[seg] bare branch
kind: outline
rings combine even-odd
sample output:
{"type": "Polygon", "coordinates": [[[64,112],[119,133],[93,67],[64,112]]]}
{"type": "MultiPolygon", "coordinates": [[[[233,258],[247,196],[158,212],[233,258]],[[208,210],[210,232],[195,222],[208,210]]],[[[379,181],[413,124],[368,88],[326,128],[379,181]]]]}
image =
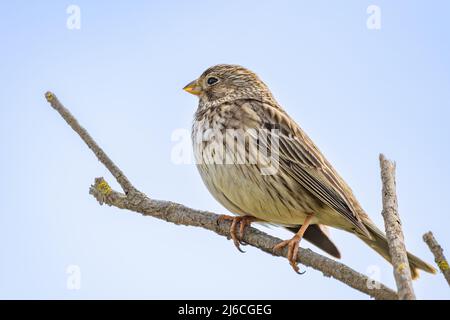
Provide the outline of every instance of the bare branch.
{"type": "Polygon", "coordinates": [[[444,255],[442,247],[439,244],[433,235],[431,231],[429,231],[423,235],[423,239],[426,243],[433,254],[435,258],[435,261],[439,268],[442,272],[443,273],[446,280],[450,287],[450,268],[449,264],[444,255]]]}
{"type": "MultiPolygon", "coordinates": [[[[94,184],[90,189],[90,194],[94,196],[101,204],[105,203],[122,209],[126,209],[140,213],[145,216],[150,216],[173,223],[180,225],[200,227],[214,232],[223,236],[230,237],[230,222],[225,220],[219,220],[219,215],[210,212],[195,210],[174,202],[149,199],[145,194],[138,192],[128,195],[123,194],[112,190],[103,178],[96,178],[94,184]]],[[[397,299],[396,293],[382,284],[378,283],[342,264],[333,260],[320,255],[308,249],[300,248],[298,262],[322,272],[325,276],[332,277],[352,287],[377,299],[397,299]]],[[[287,248],[281,252],[275,251],[272,249],[281,240],[269,235],[253,227],[249,227],[245,232],[243,240],[250,245],[275,256],[287,256],[287,248]]]]}
{"type": "MultiPolygon", "coordinates": [[[[113,175],[127,194],[114,191],[103,178],[96,178],[89,192],[102,204],[106,204],[119,208],[134,211],[146,216],[150,216],[176,224],[180,225],[200,227],[214,232],[222,236],[230,238],[230,222],[226,220],[219,220],[219,215],[210,212],[195,210],[174,202],[150,199],[143,193],[134,188],[122,172],[111,160],[70,113],[58,100],[54,94],[47,92],[46,97],[52,106],[77,133],[113,175]]],[[[322,272],[325,276],[334,278],[355,289],[367,294],[376,299],[388,299],[392,300],[398,298],[396,292],[384,285],[375,281],[343,264],[306,249],[300,248],[297,258],[298,262],[322,272]]],[[[274,256],[287,256],[287,248],[279,252],[272,249],[281,240],[250,226],[245,232],[243,240],[250,245],[274,256]]]]}
{"type": "Polygon", "coordinates": [[[86,129],[81,126],[75,117],[71,114],[69,110],[64,107],[53,93],[47,92],[45,96],[47,100],[50,104],[62,117],[81,138],[86,144],[94,153],[100,162],[104,164],[105,166],[115,178],[122,188],[125,193],[128,193],[135,190],[134,186],[130,182],[126,176],[123,173],[113,162],[106,154],[102,149],[89,134],[86,129]]]}
{"type": "Polygon", "coordinates": [[[400,218],[398,212],[398,205],[396,191],[395,171],[396,167],[394,163],[385,158],[384,154],[380,154],[380,158],[381,176],[383,185],[382,196],[383,208],[382,213],[385,224],[386,235],[388,240],[389,250],[394,271],[394,275],[398,291],[399,300],[414,300],[415,296],[412,284],[412,278],[408,260],[400,218]]]}

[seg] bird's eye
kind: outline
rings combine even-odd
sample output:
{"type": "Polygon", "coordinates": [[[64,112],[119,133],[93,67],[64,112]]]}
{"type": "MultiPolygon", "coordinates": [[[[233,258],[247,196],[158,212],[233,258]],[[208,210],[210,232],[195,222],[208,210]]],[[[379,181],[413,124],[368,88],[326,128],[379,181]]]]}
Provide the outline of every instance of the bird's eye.
{"type": "Polygon", "coordinates": [[[219,81],[218,78],[214,77],[209,77],[207,80],[207,84],[210,85],[212,85],[218,82],[219,81]]]}

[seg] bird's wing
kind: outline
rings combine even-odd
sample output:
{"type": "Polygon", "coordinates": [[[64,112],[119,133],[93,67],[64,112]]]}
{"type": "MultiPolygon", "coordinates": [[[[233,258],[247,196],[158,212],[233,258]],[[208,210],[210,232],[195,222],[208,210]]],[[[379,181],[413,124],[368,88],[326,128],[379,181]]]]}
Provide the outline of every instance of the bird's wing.
{"type": "MultiPolygon", "coordinates": [[[[264,113],[264,116],[260,113],[260,119],[263,120],[262,127],[268,130],[268,141],[273,138],[278,140],[278,156],[279,166],[281,170],[299,183],[324,203],[339,213],[355,226],[356,230],[370,238],[370,234],[361,220],[361,216],[365,214],[360,207],[351,190],[348,186],[323,156],[317,147],[312,141],[290,117],[278,105],[270,103],[263,103],[261,108],[261,101],[256,102],[253,106],[254,111],[264,113]]],[[[269,142],[266,147],[270,148],[269,142]]]]}

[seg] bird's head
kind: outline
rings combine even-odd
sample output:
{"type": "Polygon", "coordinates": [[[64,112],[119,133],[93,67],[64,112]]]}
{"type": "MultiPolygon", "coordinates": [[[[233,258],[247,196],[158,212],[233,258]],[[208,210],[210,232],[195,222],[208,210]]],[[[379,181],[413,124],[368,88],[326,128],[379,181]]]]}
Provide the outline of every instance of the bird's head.
{"type": "Polygon", "coordinates": [[[267,87],[259,78],[255,73],[241,66],[235,65],[220,64],[209,68],[197,79],[191,82],[182,89],[192,94],[197,95],[202,103],[210,103],[220,100],[231,100],[245,98],[254,98],[264,96],[270,93],[267,87]]]}

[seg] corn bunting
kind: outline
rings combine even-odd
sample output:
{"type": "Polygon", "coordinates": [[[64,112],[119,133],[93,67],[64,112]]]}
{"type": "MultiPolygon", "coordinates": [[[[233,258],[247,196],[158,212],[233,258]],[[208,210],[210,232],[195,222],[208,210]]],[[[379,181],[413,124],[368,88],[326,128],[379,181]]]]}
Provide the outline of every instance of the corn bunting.
{"type": "MultiPolygon", "coordinates": [[[[288,248],[288,259],[295,272],[299,270],[296,261],[300,240],[304,238],[338,259],[341,254],[328,236],[326,225],[353,233],[382,256],[390,262],[388,246],[384,233],[373,223],[357,201],[350,188],[328,162],[313,142],[276,101],[269,89],[256,74],[243,67],[235,65],[216,65],[208,69],[197,79],[185,86],[184,90],[199,97],[199,105],[194,117],[192,137],[195,159],[203,181],[215,199],[236,216],[232,217],[224,215],[222,219],[232,219],[230,234],[238,249],[245,228],[253,222],[266,223],[283,226],[295,233],[292,239],[280,242],[274,249],[288,248]]],[[[434,273],[434,268],[408,252],[409,262],[413,277],[417,276],[419,269],[434,273]]]]}

